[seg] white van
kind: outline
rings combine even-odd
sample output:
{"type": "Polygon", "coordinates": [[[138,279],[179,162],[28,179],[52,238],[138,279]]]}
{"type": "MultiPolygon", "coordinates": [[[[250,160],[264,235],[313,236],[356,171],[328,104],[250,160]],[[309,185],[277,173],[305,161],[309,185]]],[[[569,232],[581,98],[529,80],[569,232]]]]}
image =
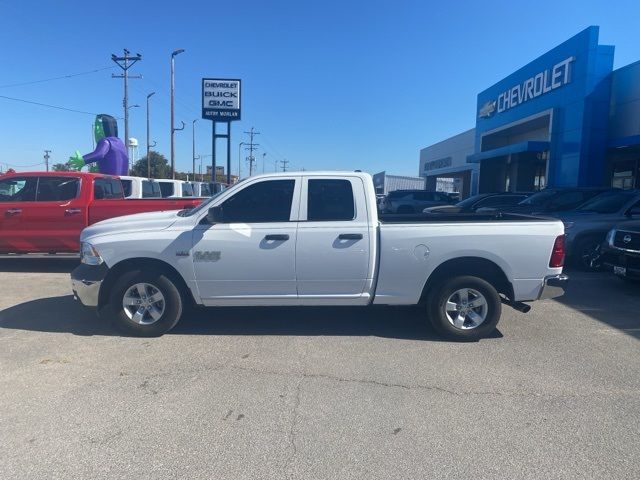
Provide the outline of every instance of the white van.
{"type": "Polygon", "coordinates": [[[135,199],[144,198],[162,198],[160,186],[156,180],[147,178],[131,176],[120,176],[121,181],[125,198],[135,199]]]}
{"type": "Polygon", "coordinates": [[[207,182],[199,182],[195,181],[190,183],[193,189],[194,196],[199,197],[208,197],[212,196],[212,192],[210,188],[210,184],[207,182]]]}
{"type": "Polygon", "coordinates": [[[192,185],[188,182],[180,180],[164,179],[159,179],[155,181],[160,185],[161,194],[163,198],[173,198],[190,197],[194,197],[192,185]]]}

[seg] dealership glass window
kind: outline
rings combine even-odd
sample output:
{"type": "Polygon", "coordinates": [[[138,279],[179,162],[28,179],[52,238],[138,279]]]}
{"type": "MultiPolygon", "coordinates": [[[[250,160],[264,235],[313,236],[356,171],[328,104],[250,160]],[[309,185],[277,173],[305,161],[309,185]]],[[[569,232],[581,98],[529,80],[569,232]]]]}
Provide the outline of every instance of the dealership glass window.
{"type": "Polygon", "coordinates": [[[221,205],[224,223],[251,223],[286,222],[290,220],[292,201],[295,184],[295,180],[269,180],[250,185],[232,196],[221,205]]]}
{"type": "Polygon", "coordinates": [[[121,182],[119,179],[105,178],[98,178],[94,180],[94,199],[98,200],[107,199],[119,199],[123,198],[123,191],[121,182]]]}
{"type": "Polygon", "coordinates": [[[640,166],[638,160],[628,160],[614,163],[611,184],[612,188],[630,189],[634,188],[638,182],[637,178],[638,176],[640,166]]]}
{"type": "Polygon", "coordinates": [[[347,180],[333,179],[317,179],[308,181],[308,198],[307,221],[349,221],[354,219],[355,215],[355,208],[353,192],[351,182],[347,180]]]}
{"type": "Polygon", "coordinates": [[[73,199],[78,196],[80,183],[79,178],[69,177],[40,177],[38,183],[36,197],[36,201],[65,201],[73,199]]]}
{"type": "Polygon", "coordinates": [[[35,197],[37,182],[37,177],[11,177],[13,178],[0,180],[0,202],[14,202],[35,201],[35,197]]]}

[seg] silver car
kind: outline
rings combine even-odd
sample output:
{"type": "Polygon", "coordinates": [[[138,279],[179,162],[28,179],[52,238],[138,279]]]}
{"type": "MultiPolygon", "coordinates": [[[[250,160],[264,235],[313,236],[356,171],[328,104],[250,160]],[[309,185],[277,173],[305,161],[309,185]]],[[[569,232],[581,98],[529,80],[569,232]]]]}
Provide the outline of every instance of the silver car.
{"type": "Polygon", "coordinates": [[[381,209],[382,213],[410,214],[422,212],[425,208],[443,205],[449,205],[455,203],[454,199],[445,192],[441,192],[418,190],[396,190],[388,194],[381,205],[381,209]]]}

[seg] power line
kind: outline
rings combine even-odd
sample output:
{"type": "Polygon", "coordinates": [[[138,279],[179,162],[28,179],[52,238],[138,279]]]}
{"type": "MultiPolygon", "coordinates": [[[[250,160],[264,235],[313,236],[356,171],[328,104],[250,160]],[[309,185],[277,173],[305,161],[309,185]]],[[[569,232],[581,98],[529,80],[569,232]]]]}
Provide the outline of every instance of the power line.
{"type": "MultiPolygon", "coordinates": [[[[0,95],[0,98],[30,104],[51,108],[72,112],[77,113],[86,114],[94,116],[98,114],[93,112],[84,111],[63,107],[42,103],[8,96],[0,95]]],[[[122,119],[122,117],[115,117],[119,119],[122,119]]]]}
{"type": "Polygon", "coordinates": [[[253,170],[253,163],[255,162],[255,158],[253,154],[254,150],[257,150],[258,144],[254,143],[253,139],[255,135],[259,135],[261,132],[255,132],[252,126],[249,132],[245,131],[244,133],[250,135],[249,147],[245,147],[247,151],[248,149],[250,153],[248,158],[249,160],[249,176],[252,176],[253,170]]]}
{"type": "Polygon", "coordinates": [[[16,83],[12,84],[0,85],[0,88],[7,88],[35,84],[62,79],[69,78],[96,73],[98,72],[115,68],[114,66],[108,66],[110,67],[105,67],[87,71],[55,77],[44,79],[39,80],[16,83]]]}

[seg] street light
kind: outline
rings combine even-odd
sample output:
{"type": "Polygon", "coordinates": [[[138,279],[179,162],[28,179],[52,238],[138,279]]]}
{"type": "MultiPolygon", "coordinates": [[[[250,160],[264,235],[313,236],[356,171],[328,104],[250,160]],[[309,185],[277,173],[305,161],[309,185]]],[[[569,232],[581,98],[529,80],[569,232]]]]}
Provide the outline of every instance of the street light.
{"type": "Polygon", "coordinates": [[[241,173],[241,147],[246,144],[248,143],[244,142],[241,142],[239,143],[238,158],[238,180],[240,179],[241,173]]]}
{"type": "Polygon", "coordinates": [[[262,155],[263,165],[263,172],[261,173],[265,173],[265,156],[268,154],[265,152],[264,151],[262,155]]]}
{"type": "Polygon", "coordinates": [[[197,118],[192,121],[192,165],[194,182],[196,177],[195,162],[196,158],[195,149],[195,123],[197,122],[197,118]]]}
{"type": "Polygon", "coordinates": [[[171,162],[172,178],[175,179],[175,159],[174,136],[174,131],[184,129],[184,122],[182,122],[182,128],[174,128],[174,89],[175,91],[174,77],[175,57],[179,54],[184,52],[184,49],[179,49],[172,52],[171,56],[170,69],[170,88],[171,110],[171,136],[170,140],[171,146],[171,162]]]}
{"type": "MultiPolygon", "coordinates": [[[[151,178],[151,173],[150,152],[150,128],[149,105],[149,98],[155,94],[155,92],[152,92],[147,95],[146,100],[146,152],[148,172],[147,178],[151,178]]],[[[155,141],[154,144],[155,146],[155,141]]]]}

